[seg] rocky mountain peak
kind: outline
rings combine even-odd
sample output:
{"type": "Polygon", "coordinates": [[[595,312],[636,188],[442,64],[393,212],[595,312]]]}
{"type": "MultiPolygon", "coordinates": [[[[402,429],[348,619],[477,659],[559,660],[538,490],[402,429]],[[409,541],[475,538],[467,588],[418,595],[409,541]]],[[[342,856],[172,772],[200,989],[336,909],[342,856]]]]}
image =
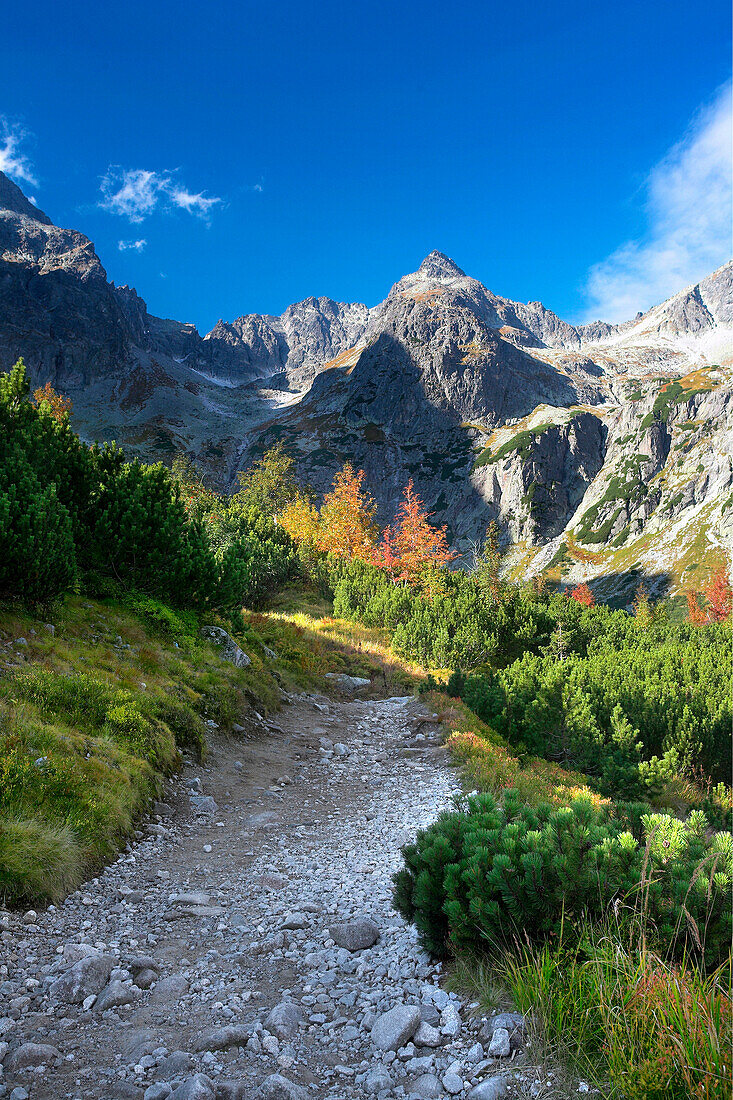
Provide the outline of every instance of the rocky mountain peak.
{"type": "Polygon", "coordinates": [[[0,172],[0,212],[7,211],[27,217],[46,225],[52,225],[50,218],[29,201],[18,186],[9,179],[4,173],[0,172]]]}
{"type": "Polygon", "coordinates": [[[426,278],[433,278],[437,279],[465,277],[465,272],[451,259],[443,253],[434,249],[422,262],[417,273],[426,278]]]}

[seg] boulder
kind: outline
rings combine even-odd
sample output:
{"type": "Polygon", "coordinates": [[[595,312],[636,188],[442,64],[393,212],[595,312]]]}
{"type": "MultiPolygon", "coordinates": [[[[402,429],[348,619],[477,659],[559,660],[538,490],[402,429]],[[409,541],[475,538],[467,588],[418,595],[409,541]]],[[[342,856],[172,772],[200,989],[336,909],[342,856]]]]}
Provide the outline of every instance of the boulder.
{"type": "Polygon", "coordinates": [[[102,989],[94,1005],[95,1011],[102,1012],[108,1009],[131,1004],[141,995],[139,989],[135,986],[114,980],[102,989]]]}
{"type": "Polygon", "coordinates": [[[206,1031],[196,1045],[196,1051],[220,1051],[236,1046],[245,1046],[250,1036],[250,1029],[240,1025],[230,1025],[206,1031]]]}
{"type": "Polygon", "coordinates": [[[438,1100],[444,1096],[444,1091],[440,1081],[433,1073],[425,1073],[419,1077],[410,1085],[408,1094],[409,1100],[438,1100]]]}
{"type": "Polygon", "coordinates": [[[498,1027],[494,1031],[488,1049],[488,1057],[495,1057],[505,1058],[510,1056],[511,1049],[509,1033],[506,1028],[498,1027]]]}
{"type": "Polygon", "coordinates": [[[338,947],[354,952],[367,949],[373,946],[379,938],[379,928],[373,921],[363,918],[336,924],[329,928],[330,935],[338,947]]]}
{"type": "Polygon", "coordinates": [[[76,961],[68,970],[52,983],[49,992],[52,1001],[76,1004],[81,1004],[87,997],[99,994],[106,984],[112,969],[117,964],[114,958],[103,955],[92,955],[76,961]]]}
{"type": "Polygon", "coordinates": [[[17,1048],[5,1058],[4,1067],[8,1072],[17,1072],[23,1069],[45,1065],[60,1057],[60,1051],[52,1045],[30,1042],[26,1042],[17,1048]]]}
{"type": "Polygon", "coordinates": [[[303,1023],[303,1014],[297,1005],[291,1002],[283,1001],[272,1009],[265,1022],[265,1028],[280,1039],[288,1039],[295,1035],[303,1023]]]}
{"type": "Polygon", "coordinates": [[[468,1096],[468,1100],[499,1100],[506,1095],[508,1087],[509,1079],[507,1076],[496,1076],[483,1081],[472,1089],[468,1096]]]}
{"type": "Polygon", "coordinates": [[[371,680],[339,673],[327,673],[324,677],[341,690],[348,693],[353,693],[363,688],[370,686],[371,680]]]}
{"type": "Polygon", "coordinates": [[[416,1032],[421,1022],[421,1017],[419,1007],[412,1005],[398,1005],[392,1009],[378,1017],[371,1029],[371,1038],[377,1048],[384,1051],[396,1051],[408,1042],[416,1032]]]}
{"type": "Polygon", "coordinates": [[[251,666],[251,660],[230,636],[226,631],[219,627],[213,626],[208,626],[201,629],[201,635],[211,641],[219,648],[221,656],[232,663],[237,667],[244,668],[251,666]]]}
{"type": "Polygon", "coordinates": [[[215,1089],[211,1080],[204,1074],[197,1074],[178,1085],[172,1095],[172,1100],[215,1100],[215,1089]]]}
{"type": "Polygon", "coordinates": [[[364,1082],[364,1088],[368,1096],[374,1096],[383,1091],[389,1091],[392,1087],[393,1083],[390,1074],[383,1067],[378,1067],[368,1072],[364,1082]]]}
{"type": "Polygon", "coordinates": [[[305,1088],[296,1084],[280,1074],[271,1074],[262,1084],[255,1094],[256,1100],[309,1100],[309,1093],[305,1088]]]}
{"type": "Polygon", "coordinates": [[[422,1018],[419,1026],[413,1037],[413,1041],[416,1046],[436,1048],[441,1045],[442,1039],[440,1031],[436,1028],[425,1022],[422,1018]]]}

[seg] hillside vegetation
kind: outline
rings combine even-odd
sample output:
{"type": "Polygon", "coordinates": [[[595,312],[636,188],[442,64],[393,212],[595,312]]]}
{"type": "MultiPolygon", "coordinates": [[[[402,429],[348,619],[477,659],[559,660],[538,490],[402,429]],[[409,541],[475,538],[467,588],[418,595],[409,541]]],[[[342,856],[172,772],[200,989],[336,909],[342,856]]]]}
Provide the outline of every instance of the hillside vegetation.
{"type": "Polygon", "coordinates": [[[403,868],[395,878],[395,904],[431,954],[452,960],[453,979],[487,1001],[507,989],[522,1009],[538,1011],[546,1041],[580,1066],[605,1095],[654,1100],[726,1097],[730,1072],[731,796],[730,585],[722,572],[703,592],[688,591],[688,619],[638,590],[632,614],[598,605],[587,585],[559,593],[541,578],[522,586],[502,580],[498,533],[492,526],[469,571],[453,570],[446,530],[434,526],[410,482],[391,525],[380,531],[362,473],[346,465],[321,504],[296,481],[292,458],[277,446],[242,476],[236,493],[224,499],[205,485],[192,465],[180,458],[171,469],[128,461],[117,447],[87,447],[71,429],[68,404],[48,387],[31,398],[22,363],[0,379],[0,721],[0,896],[9,904],[59,900],[133,837],[165,777],[179,769],[184,754],[205,755],[208,736],[233,734],[250,715],[278,707],[282,689],[324,685],[324,672],[366,674],[382,694],[423,690],[448,729],[448,749],[465,776],[466,797],[405,847],[403,868]],[[247,657],[238,668],[208,638],[212,626],[226,632],[247,657]]]}

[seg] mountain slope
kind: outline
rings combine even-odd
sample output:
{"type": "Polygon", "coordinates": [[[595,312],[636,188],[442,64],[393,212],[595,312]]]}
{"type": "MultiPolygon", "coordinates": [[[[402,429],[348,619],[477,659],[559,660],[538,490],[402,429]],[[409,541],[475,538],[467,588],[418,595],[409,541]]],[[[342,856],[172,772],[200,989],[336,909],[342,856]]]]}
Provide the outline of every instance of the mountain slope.
{"type": "Polygon", "coordinates": [[[364,468],[382,520],[389,520],[408,477],[464,552],[494,518],[514,544],[516,569],[528,572],[550,567],[558,579],[575,580],[612,571],[627,580],[641,570],[655,576],[659,587],[680,582],[680,568],[705,570],[718,560],[731,517],[730,403],[733,350],[733,264],[625,324],[570,325],[538,302],[520,303],[496,295],[439,252],[433,252],[374,308],[313,297],[291,306],[280,316],[249,314],[217,325],[203,338],[193,326],[155,317],[134,290],[110,283],[91,242],[80,233],[58,228],[0,173],[0,368],[23,354],[35,380],[48,381],[73,398],[76,424],[86,438],[116,438],[144,457],[169,459],[177,449],[187,451],[220,486],[277,439],[285,439],[303,476],[321,493],[345,460],[364,468]]]}

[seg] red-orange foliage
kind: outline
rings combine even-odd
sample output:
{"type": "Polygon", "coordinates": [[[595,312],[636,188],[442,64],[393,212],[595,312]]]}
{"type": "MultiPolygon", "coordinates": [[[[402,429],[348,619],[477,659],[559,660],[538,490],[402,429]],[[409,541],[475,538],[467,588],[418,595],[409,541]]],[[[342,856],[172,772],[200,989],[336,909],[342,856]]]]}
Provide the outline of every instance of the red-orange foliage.
{"type": "Polygon", "coordinates": [[[687,590],[685,594],[688,607],[688,621],[696,625],[701,625],[723,622],[730,618],[732,606],[732,594],[730,578],[728,572],[724,569],[720,569],[713,577],[710,582],[703,590],[706,603],[701,606],[700,599],[700,593],[696,590],[687,590]]]}
{"type": "Polygon", "coordinates": [[[335,475],[332,489],[325,497],[320,512],[317,536],[317,549],[344,557],[371,561],[374,553],[377,530],[374,520],[377,505],[366,491],[362,488],[365,475],[363,470],[355,472],[349,463],[335,475]]]}
{"type": "Polygon", "coordinates": [[[570,593],[570,597],[586,607],[594,607],[596,602],[594,594],[587,584],[583,582],[575,587],[570,593]]]}
{"type": "Polygon", "coordinates": [[[53,418],[62,424],[71,412],[73,407],[71,399],[57,393],[48,381],[44,387],[37,388],[33,394],[33,401],[36,407],[45,406],[53,418]]]}
{"type": "Polygon", "coordinates": [[[714,575],[710,583],[705,589],[705,593],[708,603],[708,614],[712,622],[723,622],[731,616],[733,594],[731,587],[730,576],[726,570],[722,569],[714,575]]]}
{"type": "Polygon", "coordinates": [[[431,513],[426,512],[422,501],[415,491],[411,479],[405,490],[394,524],[385,531],[380,545],[373,559],[377,565],[389,572],[395,582],[414,583],[426,567],[433,568],[445,565],[457,556],[448,548],[445,526],[437,528],[428,523],[431,513]]]}

